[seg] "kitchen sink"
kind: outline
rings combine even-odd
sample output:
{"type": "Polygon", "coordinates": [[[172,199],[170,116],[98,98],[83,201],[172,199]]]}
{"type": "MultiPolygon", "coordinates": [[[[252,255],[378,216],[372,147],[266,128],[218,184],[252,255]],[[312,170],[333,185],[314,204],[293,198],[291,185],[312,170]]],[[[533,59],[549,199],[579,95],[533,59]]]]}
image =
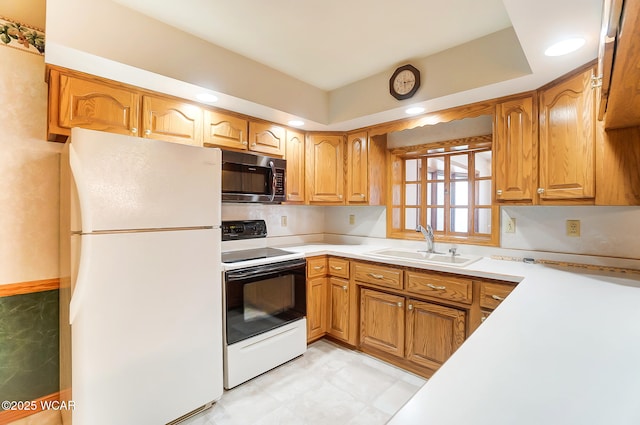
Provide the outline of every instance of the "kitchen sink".
{"type": "Polygon", "coordinates": [[[453,256],[449,254],[441,253],[430,253],[414,250],[392,249],[382,249],[384,250],[373,251],[366,254],[373,256],[390,258],[413,261],[424,263],[438,264],[442,265],[458,267],[464,267],[482,258],[478,256],[465,256],[459,255],[453,256]]]}

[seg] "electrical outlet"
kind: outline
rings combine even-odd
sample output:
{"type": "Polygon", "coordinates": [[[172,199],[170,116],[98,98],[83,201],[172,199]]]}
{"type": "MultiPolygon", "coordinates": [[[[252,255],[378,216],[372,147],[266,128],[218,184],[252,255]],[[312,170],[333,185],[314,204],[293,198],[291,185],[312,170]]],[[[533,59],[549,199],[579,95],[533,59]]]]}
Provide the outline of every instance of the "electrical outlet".
{"type": "Polygon", "coordinates": [[[354,214],[350,214],[349,217],[349,223],[350,225],[354,225],[355,223],[355,216],[354,214]]]}
{"type": "Polygon", "coordinates": [[[504,228],[504,232],[507,233],[515,233],[516,227],[516,219],[514,218],[509,218],[505,221],[504,228]]]}
{"type": "Polygon", "coordinates": [[[568,236],[575,237],[579,237],[580,235],[580,220],[566,220],[566,235],[568,236]]]}
{"type": "Polygon", "coordinates": [[[281,216],[281,227],[287,227],[287,216],[281,216]]]}

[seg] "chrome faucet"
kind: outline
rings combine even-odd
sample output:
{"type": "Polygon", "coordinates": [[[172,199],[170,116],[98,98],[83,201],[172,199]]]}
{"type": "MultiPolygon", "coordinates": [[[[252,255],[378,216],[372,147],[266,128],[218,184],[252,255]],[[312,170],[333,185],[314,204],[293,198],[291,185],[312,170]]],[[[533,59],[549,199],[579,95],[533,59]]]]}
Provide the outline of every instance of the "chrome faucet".
{"type": "Polygon", "coordinates": [[[427,243],[427,249],[424,251],[421,250],[421,252],[434,253],[436,252],[434,248],[434,236],[433,231],[431,225],[427,224],[426,228],[419,224],[418,224],[415,232],[421,232],[425,239],[427,243]]]}

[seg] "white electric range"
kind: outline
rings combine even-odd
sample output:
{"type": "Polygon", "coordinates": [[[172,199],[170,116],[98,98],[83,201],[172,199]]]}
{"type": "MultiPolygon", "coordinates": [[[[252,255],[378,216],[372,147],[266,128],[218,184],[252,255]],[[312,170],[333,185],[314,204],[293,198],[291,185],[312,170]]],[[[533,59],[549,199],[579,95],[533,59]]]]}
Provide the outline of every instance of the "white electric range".
{"type": "MultiPolygon", "coordinates": [[[[229,250],[222,253],[222,262],[224,286],[224,388],[231,389],[306,352],[306,262],[303,254],[269,247],[258,247],[249,249],[229,250]]],[[[262,220],[222,221],[222,241],[264,238],[267,234],[266,223],[262,220]]]]}

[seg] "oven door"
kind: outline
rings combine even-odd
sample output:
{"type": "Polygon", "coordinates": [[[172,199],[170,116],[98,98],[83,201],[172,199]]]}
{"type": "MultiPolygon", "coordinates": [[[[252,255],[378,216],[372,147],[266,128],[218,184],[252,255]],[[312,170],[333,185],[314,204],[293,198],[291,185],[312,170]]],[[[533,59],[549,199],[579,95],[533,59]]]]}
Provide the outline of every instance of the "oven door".
{"type": "Polygon", "coordinates": [[[226,344],[230,345],[306,317],[306,262],[303,258],[228,271],[225,274],[225,302],[226,344]]]}

